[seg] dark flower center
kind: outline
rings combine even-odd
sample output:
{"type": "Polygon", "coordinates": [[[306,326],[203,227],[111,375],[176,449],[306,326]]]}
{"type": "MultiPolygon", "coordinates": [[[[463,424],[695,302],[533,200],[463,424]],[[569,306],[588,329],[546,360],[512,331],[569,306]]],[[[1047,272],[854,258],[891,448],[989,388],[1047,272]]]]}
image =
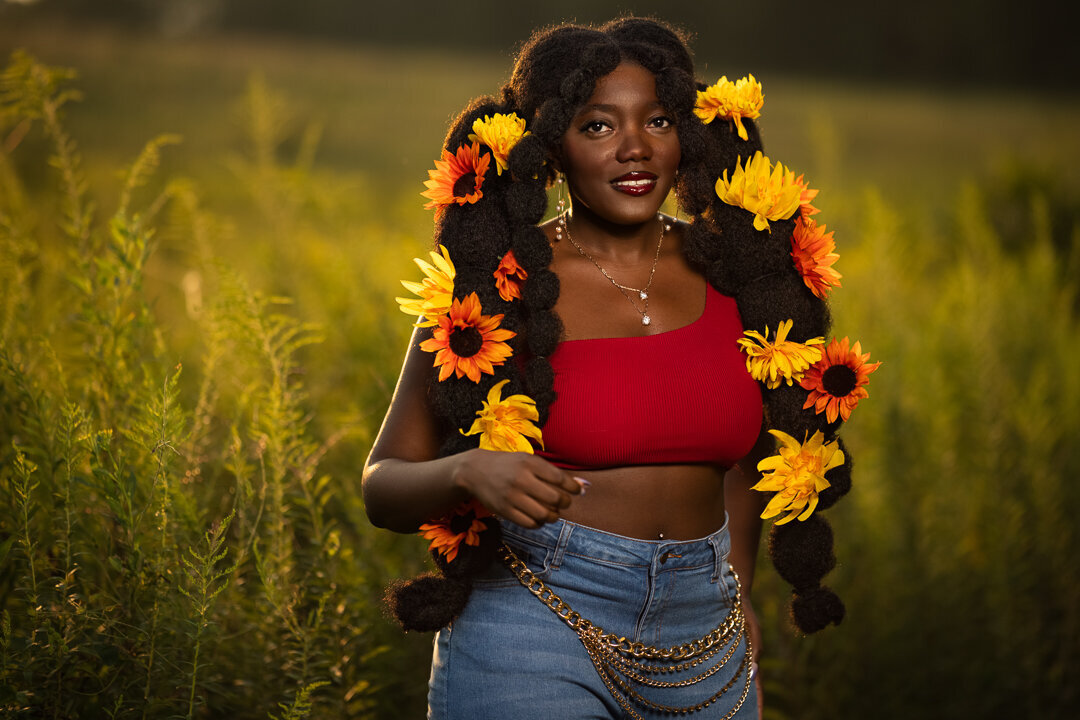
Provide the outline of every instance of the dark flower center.
{"type": "Polygon", "coordinates": [[[451,532],[456,535],[467,532],[470,528],[475,518],[475,512],[470,510],[464,514],[455,514],[452,518],[449,524],[451,532]]]}
{"type": "Polygon", "coordinates": [[[476,173],[470,171],[458,178],[453,187],[453,195],[456,197],[464,197],[475,192],[476,173]]]}
{"type": "Polygon", "coordinates": [[[856,372],[846,365],[832,365],[822,374],[822,384],[827,393],[836,397],[845,397],[855,389],[857,378],[856,372]]]}
{"type": "Polygon", "coordinates": [[[478,353],[482,347],[483,343],[483,336],[474,326],[454,330],[449,337],[448,344],[453,353],[459,357],[464,358],[470,357],[478,353]]]}

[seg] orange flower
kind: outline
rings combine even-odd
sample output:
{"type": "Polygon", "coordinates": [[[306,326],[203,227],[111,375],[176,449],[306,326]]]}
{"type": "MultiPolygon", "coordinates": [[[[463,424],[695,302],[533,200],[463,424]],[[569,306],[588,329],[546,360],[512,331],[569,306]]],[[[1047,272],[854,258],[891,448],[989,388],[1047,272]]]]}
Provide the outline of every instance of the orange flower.
{"type": "Polygon", "coordinates": [[[841,275],[830,266],[840,257],[834,252],[835,244],[832,231],[825,233],[826,225],[818,225],[813,219],[801,214],[797,220],[791,240],[791,253],[796,267],[806,284],[816,296],[825,300],[832,287],[839,287],[841,275]]]}
{"type": "Polygon", "coordinates": [[[800,213],[805,217],[818,213],[819,209],[815,207],[811,204],[819,193],[819,189],[812,189],[808,187],[808,181],[804,181],[804,175],[802,173],[793,181],[802,188],[799,200],[800,206],[800,213]]]}
{"type": "Polygon", "coordinates": [[[518,265],[512,250],[508,250],[501,260],[499,265],[494,274],[496,284],[500,297],[504,300],[509,302],[516,298],[521,298],[521,288],[528,275],[526,271],[518,265]]]}
{"type": "Polygon", "coordinates": [[[488,153],[480,154],[480,144],[474,141],[471,146],[460,145],[455,155],[444,149],[441,158],[435,162],[436,169],[428,171],[430,179],[423,183],[428,189],[420,195],[430,199],[425,208],[449,205],[455,202],[460,205],[477,202],[483,195],[481,187],[492,156],[488,153]]]}
{"type": "Polygon", "coordinates": [[[860,342],[856,342],[849,348],[849,339],[846,337],[839,341],[834,338],[826,348],[822,358],[807,370],[800,383],[801,387],[810,391],[803,409],[814,407],[817,414],[825,412],[829,422],[835,422],[838,417],[846,421],[861,398],[867,398],[868,394],[864,387],[868,382],[868,376],[880,366],[880,362],[867,364],[871,353],[862,354],[860,342]]]}
{"type": "Polygon", "coordinates": [[[493,515],[481,504],[474,499],[462,504],[451,513],[435,521],[423,524],[419,528],[419,534],[430,541],[429,550],[436,551],[445,557],[447,562],[453,562],[456,558],[461,545],[478,546],[480,541],[479,535],[488,528],[488,524],[483,520],[493,515]]]}
{"type": "Polygon", "coordinates": [[[422,342],[419,347],[424,351],[437,353],[432,367],[441,366],[438,380],[443,381],[453,374],[460,378],[464,376],[479,384],[481,373],[494,374],[494,366],[503,364],[512,354],[510,347],[504,341],[514,337],[516,333],[498,326],[504,315],[483,315],[479,300],[475,292],[470,294],[463,300],[454,298],[449,313],[438,317],[438,325],[433,332],[433,337],[422,342]]]}

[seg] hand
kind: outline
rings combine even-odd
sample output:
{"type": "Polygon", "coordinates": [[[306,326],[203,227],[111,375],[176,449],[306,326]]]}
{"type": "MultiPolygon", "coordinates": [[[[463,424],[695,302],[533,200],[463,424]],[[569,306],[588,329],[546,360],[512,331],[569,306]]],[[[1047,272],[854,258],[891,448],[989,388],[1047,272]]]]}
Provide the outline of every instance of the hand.
{"type": "Polygon", "coordinates": [[[454,480],[493,513],[523,527],[535,528],[558,519],[562,510],[569,506],[573,496],[582,494],[583,486],[569,474],[552,464],[532,454],[517,452],[499,452],[475,449],[460,454],[458,465],[454,473],[454,480]]]}
{"type": "Polygon", "coordinates": [[[752,648],[752,655],[750,659],[752,663],[753,677],[757,699],[758,715],[759,720],[762,720],[764,703],[763,698],[763,688],[760,676],[759,665],[759,660],[762,642],[762,635],[759,621],[749,597],[745,593],[742,598],[742,606],[748,633],[752,648]]]}

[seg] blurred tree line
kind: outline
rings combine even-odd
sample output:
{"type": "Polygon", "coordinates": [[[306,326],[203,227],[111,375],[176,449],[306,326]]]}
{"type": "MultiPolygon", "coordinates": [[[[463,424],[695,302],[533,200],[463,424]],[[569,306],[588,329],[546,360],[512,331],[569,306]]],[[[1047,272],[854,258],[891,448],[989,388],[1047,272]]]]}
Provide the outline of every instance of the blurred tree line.
{"type": "Polygon", "coordinates": [[[536,27],[567,20],[595,23],[623,13],[654,14],[691,30],[696,36],[695,46],[701,58],[721,60],[730,68],[733,58],[747,68],[934,85],[953,82],[985,86],[1027,86],[1075,93],[1080,69],[1080,51],[1070,38],[1069,24],[1053,21],[1061,6],[1046,0],[1019,3],[1014,0],[911,0],[903,5],[846,0],[823,3],[796,3],[779,0],[719,3],[694,0],[592,0],[587,5],[575,0],[546,0],[542,3],[508,3],[503,0],[475,0],[466,5],[435,0],[415,0],[405,3],[329,0],[0,0],[0,24],[42,21],[101,21],[174,36],[219,32],[251,32],[308,36],[343,41],[512,52],[536,27]]]}

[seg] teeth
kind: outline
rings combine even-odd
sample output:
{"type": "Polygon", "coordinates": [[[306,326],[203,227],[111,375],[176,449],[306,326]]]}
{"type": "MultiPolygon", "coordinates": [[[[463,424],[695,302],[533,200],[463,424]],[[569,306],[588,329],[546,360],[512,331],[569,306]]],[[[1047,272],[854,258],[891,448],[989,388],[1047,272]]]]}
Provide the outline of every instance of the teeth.
{"type": "Polygon", "coordinates": [[[638,180],[618,181],[613,184],[620,186],[641,187],[653,184],[655,181],[652,179],[644,179],[638,180]]]}

